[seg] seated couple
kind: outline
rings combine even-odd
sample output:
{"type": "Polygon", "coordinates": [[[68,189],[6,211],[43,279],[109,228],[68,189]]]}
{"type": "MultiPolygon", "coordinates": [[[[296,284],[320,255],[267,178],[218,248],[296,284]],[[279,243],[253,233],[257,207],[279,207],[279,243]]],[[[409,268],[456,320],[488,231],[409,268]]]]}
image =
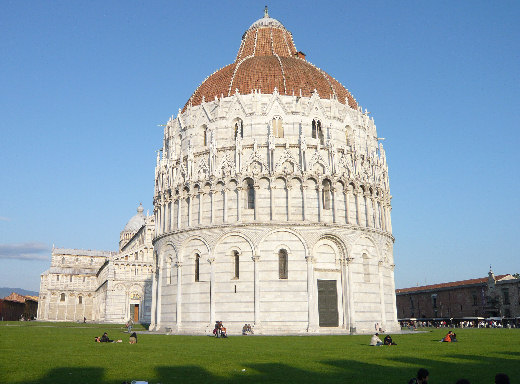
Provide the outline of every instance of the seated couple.
{"type": "Polygon", "coordinates": [[[383,342],[378,336],[380,335],[377,333],[374,334],[376,335],[373,335],[370,342],[370,346],[392,345],[398,345],[394,342],[393,342],[392,338],[390,335],[386,335],[383,342]]]}

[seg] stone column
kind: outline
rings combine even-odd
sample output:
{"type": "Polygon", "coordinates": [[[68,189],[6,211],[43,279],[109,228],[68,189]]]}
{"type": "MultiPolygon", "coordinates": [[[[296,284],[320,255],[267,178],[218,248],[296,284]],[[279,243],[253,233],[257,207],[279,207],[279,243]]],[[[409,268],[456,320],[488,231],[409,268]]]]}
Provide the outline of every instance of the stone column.
{"type": "Polygon", "coordinates": [[[182,262],[178,262],[175,264],[177,268],[177,284],[176,307],[176,315],[177,331],[179,331],[181,327],[182,323],[182,262]]]}
{"type": "Polygon", "coordinates": [[[261,323],[260,318],[260,292],[259,269],[259,264],[260,256],[255,254],[252,258],[254,265],[254,323],[256,328],[259,328],[261,323]]]}
{"type": "Polygon", "coordinates": [[[307,188],[307,187],[303,185],[301,186],[302,194],[302,220],[305,221],[306,219],[306,195],[305,191],[307,188]]]}
{"type": "Polygon", "coordinates": [[[203,195],[204,195],[202,191],[199,191],[198,195],[199,197],[199,203],[198,220],[198,225],[200,226],[202,223],[202,218],[203,200],[203,195]]]}
{"type": "Polygon", "coordinates": [[[157,272],[155,269],[152,274],[152,294],[151,315],[151,319],[150,330],[154,331],[156,326],[156,321],[157,301],[158,297],[157,296],[157,272]]]}
{"type": "Polygon", "coordinates": [[[178,204],[177,219],[177,228],[180,229],[181,227],[181,218],[182,200],[182,196],[180,192],[178,198],[177,202],[178,204]]]}
{"type": "Polygon", "coordinates": [[[354,285],[352,281],[352,266],[353,258],[347,258],[347,279],[348,277],[347,284],[348,295],[349,307],[349,314],[350,332],[352,333],[355,329],[356,325],[355,324],[355,309],[354,296],[353,291],[354,285]]]}
{"type": "Polygon", "coordinates": [[[174,223],[174,219],[175,203],[173,198],[171,196],[170,201],[170,210],[168,219],[169,225],[170,230],[173,231],[175,227],[174,223]]]}
{"type": "Polygon", "coordinates": [[[394,323],[394,325],[396,325],[398,320],[397,319],[396,302],[395,287],[395,283],[394,274],[395,264],[392,264],[388,267],[390,267],[390,277],[392,293],[392,307],[393,313],[392,320],[394,323]]]}
{"type": "Polygon", "coordinates": [[[168,223],[169,213],[169,204],[170,204],[168,200],[166,200],[164,206],[164,233],[168,233],[169,231],[168,223]]]}
{"type": "Polygon", "coordinates": [[[259,187],[260,186],[256,185],[254,187],[254,219],[255,221],[258,220],[258,193],[259,187]]]}
{"type": "Polygon", "coordinates": [[[187,202],[188,216],[187,227],[190,227],[192,222],[192,197],[193,195],[190,191],[190,194],[186,196],[187,202]]]}
{"type": "Polygon", "coordinates": [[[210,223],[213,224],[215,220],[214,203],[214,189],[210,189],[210,223]]]}
{"type": "Polygon", "coordinates": [[[372,216],[371,212],[372,212],[371,200],[370,196],[367,191],[367,193],[364,194],[365,208],[365,217],[366,227],[371,227],[372,225],[372,216]]]}
{"type": "Polygon", "coordinates": [[[355,194],[356,204],[356,224],[360,226],[361,224],[361,215],[360,204],[360,200],[361,192],[360,194],[358,190],[355,194]]]}
{"type": "Polygon", "coordinates": [[[213,323],[214,325],[216,320],[215,315],[215,308],[216,310],[215,301],[216,296],[215,285],[215,262],[214,264],[215,259],[214,257],[210,257],[209,256],[208,261],[210,264],[210,330],[213,323]]]}
{"type": "Polygon", "coordinates": [[[381,210],[382,204],[381,206],[381,201],[378,199],[376,202],[376,214],[377,228],[382,229],[382,214],[381,210]]]}
{"type": "Polygon", "coordinates": [[[291,200],[291,190],[293,189],[288,186],[290,185],[287,185],[286,194],[287,192],[287,205],[286,203],[287,211],[287,220],[290,221],[292,220],[291,209],[292,209],[291,200]]]}
{"type": "Polygon", "coordinates": [[[165,220],[166,212],[166,203],[163,199],[161,207],[161,233],[165,233],[165,229],[166,219],[165,220]]]}
{"type": "Polygon", "coordinates": [[[275,188],[277,187],[273,186],[273,182],[274,181],[270,180],[269,187],[270,209],[269,214],[269,220],[271,220],[272,221],[274,216],[273,201],[273,190],[277,189],[275,188]]]}
{"type": "Polygon", "coordinates": [[[240,222],[241,220],[241,208],[243,196],[243,188],[239,186],[237,186],[237,193],[236,191],[237,199],[237,221],[240,222]]]}
{"type": "Polygon", "coordinates": [[[344,323],[343,325],[346,330],[350,330],[350,322],[349,318],[350,308],[350,301],[348,295],[349,294],[348,290],[347,261],[346,259],[341,259],[341,273],[342,287],[343,309],[343,317],[344,323]]]}
{"type": "Polygon", "coordinates": [[[345,212],[346,224],[351,224],[350,215],[350,194],[348,190],[348,186],[347,186],[344,191],[345,197],[345,212]]]}
{"type": "Polygon", "coordinates": [[[322,220],[322,186],[320,185],[318,185],[316,189],[318,198],[317,204],[318,212],[318,222],[321,222],[322,220]]]}
{"type": "Polygon", "coordinates": [[[162,270],[163,266],[162,258],[159,257],[158,260],[159,264],[158,271],[158,279],[157,302],[157,306],[156,311],[157,309],[156,322],[156,330],[159,330],[161,328],[162,302],[162,278],[163,274],[162,270]]]}
{"type": "Polygon", "coordinates": [[[392,232],[391,213],[391,209],[392,209],[390,205],[388,205],[387,208],[387,214],[388,230],[391,234],[392,232]]]}
{"type": "Polygon", "coordinates": [[[155,236],[159,235],[159,208],[156,206],[155,205],[154,212],[155,218],[154,222],[155,230],[155,236]]]}
{"type": "Polygon", "coordinates": [[[336,190],[335,186],[331,186],[331,194],[332,212],[332,219],[333,223],[336,223],[337,221],[337,215],[336,202],[335,193],[336,195],[336,190]]]}
{"type": "Polygon", "coordinates": [[[385,329],[386,327],[386,307],[384,293],[384,284],[383,267],[383,262],[381,259],[378,263],[378,268],[379,288],[380,304],[381,316],[381,320],[382,328],[385,329]]]}
{"type": "Polygon", "coordinates": [[[314,270],[313,265],[315,258],[310,255],[306,255],[307,269],[307,282],[308,304],[308,327],[307,332],[316,332],[318,328],[319,324],[317,321],[318,320],[317,307],[317,302],[315,294],[314,285],[314,270]]]}
{"type": "Polygon", "coordinates": [[[223,223],[226,223],[227,221],[227,190],[225,186],[222,191],[223,195],[223,223]]]}

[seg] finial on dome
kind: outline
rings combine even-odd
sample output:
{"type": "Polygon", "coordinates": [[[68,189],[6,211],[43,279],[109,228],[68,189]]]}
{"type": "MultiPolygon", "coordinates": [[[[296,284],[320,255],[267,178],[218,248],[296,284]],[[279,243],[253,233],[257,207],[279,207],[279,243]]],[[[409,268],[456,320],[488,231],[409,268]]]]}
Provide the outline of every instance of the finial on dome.
{"type": "Polygon", "coordinates": [[[142,213],[144,210],[143,206],[142,208],[142,204],[140,201],[140,204],[138,208],[137,207],[137,212],[140,213],[142,213]]]}
{"type": "Polygon", "coordinates": [[[268,6],[266,5],[264,9],[264,18],[269,18],[268,10],[268,6]]]}

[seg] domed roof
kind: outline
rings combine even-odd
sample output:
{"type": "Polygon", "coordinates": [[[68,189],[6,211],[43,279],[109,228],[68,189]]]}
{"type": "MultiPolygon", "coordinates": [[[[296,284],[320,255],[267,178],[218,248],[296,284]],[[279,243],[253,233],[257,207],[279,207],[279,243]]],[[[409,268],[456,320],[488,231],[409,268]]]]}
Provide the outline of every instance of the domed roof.
{"type": "Polygon", "coordinates": [[[145,217],[143,213],[144,210],[141,203],[137,209],[137,214],[132,217],[125,226],[123,230],[123,232],[137,232],[144,224],[145,226],[145,217]]]}
{"type": "Polygon", "coordinates": [[[353,108],[357,108],[357,103],[348,90],[330,75],[305,60],[305,56],[302,52],[298,52],[293,41],[292,34],[277,20],[268,16],[266,8],[264,17],[258,20],[244,33],[235,62],[215,72],[204,81],[196,90],[185,105],[183,111],[190,105],[200,105],[203,100],[210,101],[217,97],[233,95],[237,91],[242,94],[250,94],[254,89],[266,94],[274,93],[275,87],[280,94],[310,97],[315,89],[322,98],[335,97],[340,102],[353,108]]]}

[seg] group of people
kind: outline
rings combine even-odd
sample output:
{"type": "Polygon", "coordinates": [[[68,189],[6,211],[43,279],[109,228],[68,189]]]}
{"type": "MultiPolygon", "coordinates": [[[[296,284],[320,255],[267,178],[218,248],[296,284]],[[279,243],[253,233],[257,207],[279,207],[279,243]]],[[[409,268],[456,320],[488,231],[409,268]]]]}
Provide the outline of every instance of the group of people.
{"type": "MultiPolygon", "coordinates": [[[[409,380],[408,384],[427,384],[429,379],[429,373],[427,369],[422,368],[417,371],[417,376],[409,380]]],[[[497,384],[510,384],[510,380],[507,374],[501,373],[495,374],[494,383],[497,384]]],[[[469,380],[465,379],[460,379],[454,384],[470,384],[469,380]]]]}
{"type": "Polygon", "coordinates": [[[379,333],[376,332],[372,337],[370,342],[370,346],[374,346],[389,345],[387,346],[393,345],[397,345],[392,339],[391,335],[386,335],[383,341],[379,337],[379,333]]]}
{"type": "Polygon", "coordinates": [[[242,331],[242,335],[253,334],[254,334],[253,330],[250,324],[245,324],[243,327],[242,331]]]}
{"type": "MultiPolygon", "coordinates": [[[[121,339],[117,340],[111,340],[108,336],[107,332],[106,332],[100,337],[95,337],[95,342],[104,343],[121,343],[122,341],[121,339]]],[[[136,332],[134,332],[130,335],[129,342],[131,344],[136,344],[137,342],[137,336],[136,332]]]]}
{"type": "Polygon", "coordinates": [[[225,327],[223,326],[222,321],[216,321],[214,330],[213,331],[213,335],[218,338],[227,338],[227,331],[225,327]]]}

